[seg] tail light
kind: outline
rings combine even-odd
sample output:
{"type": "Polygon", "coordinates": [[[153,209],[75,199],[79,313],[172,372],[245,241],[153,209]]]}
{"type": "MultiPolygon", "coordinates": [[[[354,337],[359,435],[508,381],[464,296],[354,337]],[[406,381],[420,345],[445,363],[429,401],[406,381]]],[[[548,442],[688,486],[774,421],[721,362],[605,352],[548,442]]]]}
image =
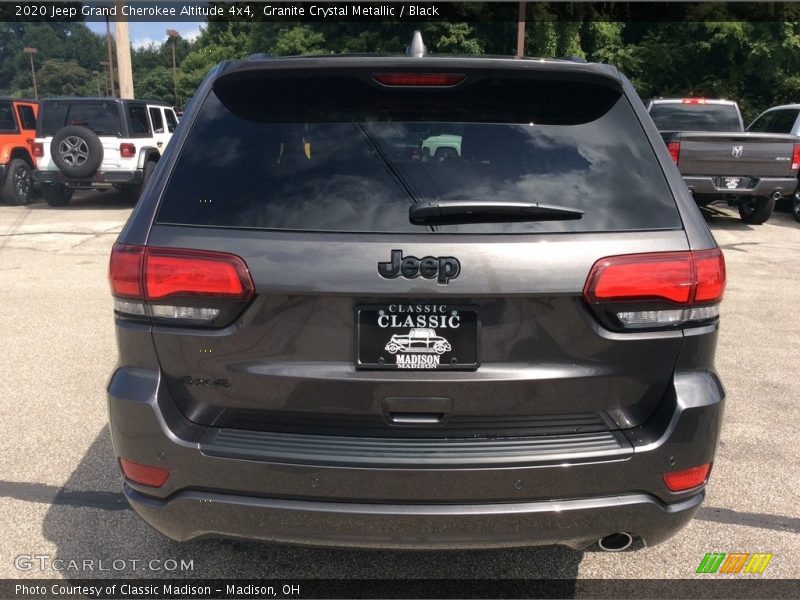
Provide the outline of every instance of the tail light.
{"type": "Polygon", "coordinates": [[[122,471],[125,477],[133,482],[152,487],[160,487],[165,483],[169,476],[169,471],[163,468],[135,463],[120,457],[119,462],[122,471]]]}
{"type": "Polygon", "coordinates": [[[682,104],[686,104],[701,105],[708,103],[707,102],[705,98],[683,98],[682,100],[682,104]]]}
{"type": "Polygon", "coordinates": [[[667,144],[667,148],[670,155],[675,164],[678,164],[679,160],[680,152],[680,142],[670,142],[667,144]]]}
{"type": "Polygon", "coordinates": [[[460,83],[466,79],[466,75],[451,73],[403,73],[392,72],[388,73],[379,73],[373,74],[373,79],[382,85],[396,87],[451,87],[460,83]]]}
{"type": "Polygon", "coordinates": [[[792,159],[791,170],[795,170],[800,169],[800,144],[794,144],[793,151],[792,159]]]}
{"type": "Polygon", "coordinates": [[[679,471],[664,474],[663,480],[668,489],[672,492],[684,492],[698,487],[704,484],[708,479],[711,467],[711,463],[707,463],[702,465],[679,471]]]}
{"type": "Polygon", "coordinates": [[[117,314],[136,318],[149,318],[156,322],[175,322],[219,327],[230,323],[254,296],[254,286],[248,268],[241,258],[232,254],[199,250],[164,248],[114,244],[109,267],[109,280],[117,314]]]}
{"type": "Polygon", "coordinates": [[[612,329],[660,329],[707,323],[716,320],[719,315],[719,304],[723,296],[726,280],[724,257],[718,247],[710,250],[655,253],[612,256],[598,260],[593,266],[584,286],[583,297],[601,321],[612,329]]]}
{"type": "Polygon", "coordinates": [[[39,142],[34,142],[32,145],[32,153],[34,157],[38,158],[42,158],[44,155],[43,143],[39,142]]]}
{"type": "Polygon", "coordinates": [[[136,149],[134,144],[130,143],[120,143],[119,150],[121,158],[131,158],[135,157],[136,153],[136,149]]]}

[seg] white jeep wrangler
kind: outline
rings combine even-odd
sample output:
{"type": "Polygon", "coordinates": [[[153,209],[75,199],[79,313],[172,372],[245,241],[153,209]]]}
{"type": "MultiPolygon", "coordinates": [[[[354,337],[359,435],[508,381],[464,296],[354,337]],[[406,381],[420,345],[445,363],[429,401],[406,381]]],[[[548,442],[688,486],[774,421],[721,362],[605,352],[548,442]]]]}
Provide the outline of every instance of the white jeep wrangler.
{"type": "Polygon", "coordinates": [[[50,206],[64,206],[70,202],[74,189],[92,189],[105,190],[113,187],[127,192],[135,199],[151,175],[179,121],[172,107],[164,103],[142,100],[103,98],[56,98],[41,101],[33,152],[37,159],[37,168],[33,173],[33,179],[40,184],[44,198],[50,206]]]}

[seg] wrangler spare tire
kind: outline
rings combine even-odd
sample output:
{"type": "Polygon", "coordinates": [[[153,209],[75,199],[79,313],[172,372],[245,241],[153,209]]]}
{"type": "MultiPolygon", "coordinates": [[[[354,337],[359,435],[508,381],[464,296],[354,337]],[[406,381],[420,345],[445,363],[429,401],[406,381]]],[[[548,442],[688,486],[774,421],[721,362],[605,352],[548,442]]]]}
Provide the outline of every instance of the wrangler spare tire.
{"type": "Polygon", "coordinates": [[[57,131],[53,137],[50,147],[52,160],[61,171],[69,177],[91,177],[101,165],[103,158],[103,147],[99,138],[94,132],[87,128],[79,126],[68,126],[57,131]]]}

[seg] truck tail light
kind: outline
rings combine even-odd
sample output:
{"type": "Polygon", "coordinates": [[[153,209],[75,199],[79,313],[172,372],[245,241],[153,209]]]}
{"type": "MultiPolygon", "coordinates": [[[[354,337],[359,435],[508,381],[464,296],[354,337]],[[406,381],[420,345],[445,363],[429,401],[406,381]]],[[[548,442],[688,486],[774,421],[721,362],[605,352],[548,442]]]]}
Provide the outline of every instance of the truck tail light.
{"type": "Polygon", "coordinates": [[[683,98],[682,100],[682,104],[686,104],[701,105],[708,103],[707,102],[705,98],[683,98]]]}
{"type": "Polygon", "coordinates": [[[135,157],[136,153],[136,148],[134,144],[130,143],[121,143],[119,147],[120,157],[123,158],[131,158],[135,157]]]}
{"type": "Polygon", "coordinates": [[[671,328],[711,322],[719,317],[719,304],[723,296],[726,280],[724,258],[719,248],[708,250],[654,253],[612,256],[598,260],[591,269],[583,290],[584,299],[603,322],[616,329],[650,329],[671,328]]]}
{"type": "Polygon", "coordinates": [[[32,145],[32,151],[33,157],[38,158],[42,158],[44,155],[43,143],[39,142],[34,142],[32,145]]]}
{"type": "Polygon", "coordinates": [[[219,326],[229,323],[254,296],[254,286],[247,266],[241,258],[233,254],[200,250],[165,248],[115,244],[111,256],[109,268],[109,280],[117,314],[136,318],[149,318],[154,321],[219,326]]]}
{"type": "Polygon", "coordinates": [[[667,148],[670,155],[675,164],[678,164],[680,155],[680,142],[670,142],[667,144],[667,148]]]}
{"type": "Polygon", "coordinates": [[[702,465],[679,471],[672,472],[664,474],[663,480],[667,488],[672,492],[681,492],[690,490],[698,487],[706,483],[711,469],[712,463],[707,463],[702,465]]]}
{"type": "Polygon", "coordinates": [[[793,149],[792,162],[791,166],[791,170],[796,170],[800,169],[800,144],[794,144],[793,149]]]}

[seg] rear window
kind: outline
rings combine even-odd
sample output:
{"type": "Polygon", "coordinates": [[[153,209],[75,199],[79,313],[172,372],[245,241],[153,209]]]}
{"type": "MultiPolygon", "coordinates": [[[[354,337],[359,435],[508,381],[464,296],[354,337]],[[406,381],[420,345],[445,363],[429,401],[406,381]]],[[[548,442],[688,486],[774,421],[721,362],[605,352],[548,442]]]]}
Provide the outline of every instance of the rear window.
{"type": "Polygon", "coordinates": [[[78,103],[64,102],[54,102],[45,104],[42,108],[42,137],[48,137],[53,135],[60,129],[66,126],[75,125],[86,127],[99,135],[114,136],[121,136],[121,130],[118,106],[115,102],[104,102],[82,102],[78,103]]]}
{"type": "Polygon", "coordinates": [[[734,105],[665,103],[652,105],[650,109],[650,115],[659,130],[664,131],[695,131],[718,132],[733,132],[742,130],[739,114],[734,105]]]}
{"type": "Polygon", "coordinates": [[[157,222],[167,224],[329,232],[452,233],[508,233],[676,228],[681,226],[675,203],[652,149],[628,101],[620,92],[599,84],[535,79],[482,79],[453,90],[388,89],[357,77],[270,77],[220,84],[206,99],[177,160],[163,196],[157,222]],[[524,200],[586,211],[582,219],[561,221],[469,223],[454,225],[420,226],[409,222],[408,210],[412,202],[448,200],[524,200]]]}

